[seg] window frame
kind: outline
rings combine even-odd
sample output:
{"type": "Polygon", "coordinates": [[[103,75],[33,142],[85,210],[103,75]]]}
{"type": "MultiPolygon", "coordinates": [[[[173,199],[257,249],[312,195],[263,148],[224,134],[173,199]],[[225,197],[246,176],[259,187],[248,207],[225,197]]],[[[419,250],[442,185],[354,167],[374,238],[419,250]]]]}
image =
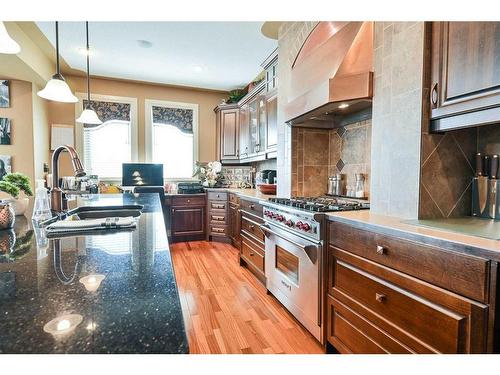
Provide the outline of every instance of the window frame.
{"type": "MultiPolygon", "coordinates": [[[[138,98],[96,94],[91,94],[91,100],[130,104],[130,123],[131,157],[132,158],[131,162],[138,162],[138,132],[137,99],[138,98]]],[[[83,138],[83,124],[81,123],[75,122],[75,144],[77,152],[83,157],[84,153],[83,138]]],[[[83,108],[83,100],[87,100],[87,93],[77,92],[75,94],[79,100],[75,105],[75,118],[78,118],[83,108]]],[[[121,180],[117,180],[116,178],[98,176],[100,181],[112,183],[121,183],[121,180]]]]}
{"type": "MultiPolygon", "coordinates": [[[[198,161],[199,149],[199,129],[198,125],[199,119],[199,105],[194,103],[189,103],[151,99],[145,99],[145,156],[146,162],[152,163],[153,145],[153,126],[152,107],[155,106],[174,108],[189,109],[193,111],[193,160],[195,164],[198,161]]],[[[182,178],[164,178],[164,182],[191,181],[195,181],[199,180],[191,175],[195,172],[195,165],[193,165],[193,169],[190,177],[182,178]]]]}

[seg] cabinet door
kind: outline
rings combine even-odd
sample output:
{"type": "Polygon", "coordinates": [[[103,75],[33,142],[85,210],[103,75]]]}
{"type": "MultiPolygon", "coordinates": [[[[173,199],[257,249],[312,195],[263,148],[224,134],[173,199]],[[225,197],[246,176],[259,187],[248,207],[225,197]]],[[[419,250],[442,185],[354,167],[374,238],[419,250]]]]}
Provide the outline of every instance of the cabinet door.
{"type": "Polygon", "coordinates": [[[259,143],[258,136],[259,138],[259,125],[258,106],[258,102],[257,97],[249,102],[248,106],[249,110],[249,135],[250,133],[249,142],[249,154],[255,154],[257,146],[259,143]]]}
{"type": "Polygon", "coordinates": [[[238,159],[239,127],[239,114],[238,109],[229,109],[227,110],[221,110],[220,116],[221,116],[220,122],[221,124],[221,160],[231,160],[238,159]]]}
{"type": "Polygon", "coordinates": [[[277,145],[277,97],[278,96],[274,95],[267,98],[266,103],[266,151],[272,151],[276,149],[277,145]]]}
{"type": "Polygon", "coordinates": [[[432,26],[432,58],[431,115],[433,119],[461,114],[492,106],[500,106],[500,22],[434,22],[432,26]]]}
{"type": "Polygon", "coordinates": [[[172,236],[199,235],[204,234],[205,230],[205,211],[204,207],[173,207],[171,210],[171,218],[172,222],[171,227],[172,236]]]}
{"type": "Polygon", "coordinates": [[[249,104],[243,104],[240,109],[240,121],[239,136],[240,158],[244,158],[248,157],[249,153],[249,104]]]}
{"type": "Polygon", "coordinates": [[[240,216],[239,211],[237,206],[230,205],[230,211],[229,209],[230,217],[230,235],[234,245],[239,248],[240,238],[240,216]]]}
{"type": "Polygon", "coordinates": [[[258,112],[258,127],[257,142],[254,153],[259,153],[265,151],[266,139],[267,114],[266,107],[266,100],[265,95],[259,95],[257,100],[258,112]]]}

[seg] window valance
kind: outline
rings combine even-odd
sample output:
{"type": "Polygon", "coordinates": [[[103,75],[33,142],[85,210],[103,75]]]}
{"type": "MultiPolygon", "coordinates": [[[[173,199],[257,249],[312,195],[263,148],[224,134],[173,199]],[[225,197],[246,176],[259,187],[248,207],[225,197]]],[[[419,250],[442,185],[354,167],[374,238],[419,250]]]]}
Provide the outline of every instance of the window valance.
{"type": "Polygon", "coordinates": [[[171,125],[176,127],[183,132],[188,133],[193,133],[193,110],[189,109],[179,108],[175,108],[152,106],[153,123],[160,124],[164,124],[171,125]]]}
{"type": "MultiPolygon", "coordinates": [[[[98,101],[91,100],[90,103],[92,108],[96,113],[100,120],[104,123],[113,120],[130,121],[131,104],[124,103],[99,101],[98,101]]],[[[87,100],[83,100],[83,107],[85,108],[88,102],[87,100]]],[[[95,125],[84,124],[84,127],[95,127],[95,125]]]]}

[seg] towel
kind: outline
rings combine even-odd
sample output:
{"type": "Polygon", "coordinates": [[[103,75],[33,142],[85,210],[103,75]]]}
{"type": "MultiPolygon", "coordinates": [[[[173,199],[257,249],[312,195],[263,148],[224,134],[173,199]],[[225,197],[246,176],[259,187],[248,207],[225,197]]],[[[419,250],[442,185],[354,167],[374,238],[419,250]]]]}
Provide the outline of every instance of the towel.
{"type": "Polygon", "coordinates": [[[136,223],[133,217],[107,217],[109,218],[81,220],[64,220],[58,221],[46,227],[47,232],[53,233],[60,232],[76,232],[94,230],[111,229],[134,228],[136,223]]]}

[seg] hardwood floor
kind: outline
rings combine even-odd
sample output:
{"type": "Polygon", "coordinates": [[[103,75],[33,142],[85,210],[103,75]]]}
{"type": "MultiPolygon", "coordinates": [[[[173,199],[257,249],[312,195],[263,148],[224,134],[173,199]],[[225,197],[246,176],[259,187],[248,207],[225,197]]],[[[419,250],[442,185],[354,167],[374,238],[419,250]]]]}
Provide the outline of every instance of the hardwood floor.
{"type": "Polygon", "coordinates": [[[172,244],[171,250],[191,353],[267,353],[271,354],[276,353],[323,353],[322,347],[280,304],[273,296],[267,295],[265,287],[256,280],[246,268],[239,266],[237,249],[230,245],[216,242],[197,241],[172,244]]]}

